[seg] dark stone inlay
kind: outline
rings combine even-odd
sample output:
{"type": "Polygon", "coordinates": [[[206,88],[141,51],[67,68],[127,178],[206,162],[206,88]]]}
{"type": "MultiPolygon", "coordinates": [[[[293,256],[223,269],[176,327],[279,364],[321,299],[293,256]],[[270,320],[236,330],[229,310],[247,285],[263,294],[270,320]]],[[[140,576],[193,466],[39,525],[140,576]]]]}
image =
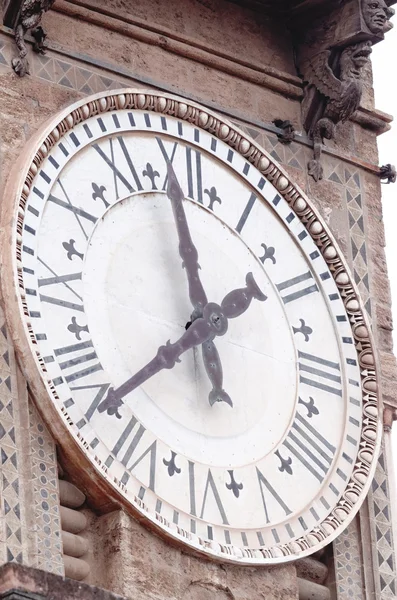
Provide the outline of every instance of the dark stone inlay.
{"type": "Polygon", "coordinates": [[[87,136],[87,137],[91,139],[93,136],[93,135],[88,125],[86,124],[84,124],[83,127],[85,132],[87,136]]]}
{"type": "Polygon", "coordinates": [[[58,169],[59,168],[59,164],[58,163],[52,155],[50,155],[49,158],[49,162],[53,165],[55,169],[58,169]]]}
{"type": "Polygon", "coordinates": [[[274,539],[276,543],[280,543],[280,539],[278,533],[276,529],[271,529],[272,534],[274,539]]]}
{"type": "Polygon", "coordinates": [[[44,194],[36,187],[34,187],[33,190],[34,193],[42,199],[44,199],[44,194]]]}
{"type": "Polygon", "coordinates": [[[333,493],[337,496],[339,496],[339,492],[331,482],[329,485],[329,487],[333,493]]]}
{"type": "Polygon", "coordinates": [[[27,210],[33,214],[34,216],[38,217],[40,213],[39,212],[38,210],[31,205],[28,205],[27,210]]]}
{"type": "Polygon", "coordinates": [[[75,134],[72,132],[70,135],[70,137],[72,141],[76,147],[80,146],[80,142],[75,134]]]}
{"type": "Polygon", "coordinates": [[[278,205],[281,199],[281,196],[277,194],[274,198],[272,202],[276,206],[278,205]]]}
{"type": "Polygon", "coordinates": [[[289,224],[295,219],[295,215],[292,213],[290,213],[286,218],[287,223],[289,223],[289,224]]]}
{"type": "Polygon", "coordinates": [[[62,152],[66,157],[69,156],[69,152],[66,148],[61,142],[59,145],[59,149],[60,148],[62,152]]]}
{"type": "Polygon", "coordinates": [[[99,125],[102,132],[106,132],[107,130],[106,125],[104,123],[102,118],[98,118],[97,121],[99,125]]]}
{"type": "Polygon", "coordinates": [[[40,176],[49,184],[51,182],[51,178],[47,175],[45,171],[41,170],[39,173],[40,176]]]}
{"type": "Polygon", "coordinates": [[[33,228],[26,224],[24,226],[24,230],[31,234],[35,236],[36,232],[33,228]]]}

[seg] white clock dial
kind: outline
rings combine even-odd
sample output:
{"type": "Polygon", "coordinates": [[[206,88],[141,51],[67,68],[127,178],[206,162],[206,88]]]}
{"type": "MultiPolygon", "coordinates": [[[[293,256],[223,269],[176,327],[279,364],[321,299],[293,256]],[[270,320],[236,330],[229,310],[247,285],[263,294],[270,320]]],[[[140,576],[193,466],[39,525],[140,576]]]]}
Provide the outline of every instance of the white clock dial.
{"type": "MultiPolygon", "coordinates": [[[[54,143],[29,189],[25,207],[20,252],[26,319],[54,405],[90,460],[135,510],[140,510],[160,528],[202,552],[228,560],[256,563],[284,560],[308,553],[311,535],[333,519],[336,505],[346,502],[344,494],[354,475],[363,427],[362,374],[351,324],[339,287],[311,234],[287,201],[259,169],[230,146],[207,131],[175,117],[139,109],[125,109],[88,117],[54,143]]],[[[316,233],[317,221],[310,220],[311,233],[316,233]]],[[[324,533],[316,545],[326,542],[324,533]]]]}

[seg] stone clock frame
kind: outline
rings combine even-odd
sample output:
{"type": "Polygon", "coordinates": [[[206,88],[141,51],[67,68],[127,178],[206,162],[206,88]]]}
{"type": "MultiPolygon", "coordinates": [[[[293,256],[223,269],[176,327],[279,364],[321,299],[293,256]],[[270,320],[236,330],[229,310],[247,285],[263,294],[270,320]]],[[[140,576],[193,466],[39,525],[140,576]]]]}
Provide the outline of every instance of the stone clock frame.
{"type": "Polygon", "coordinates": [[[381,404],[375,364],[376,360],[372,338],[356,288],[349,274],[347,265],[325,224],[308,199],[264,150],[229,122],[194,103],[170,95],[128,89],[98,94],[78,102],[51,121],[30,141],[29,148],[15,166],[6,189],[2,215],[2,294],[8,325],[13,338],[20,365],[29,383],[32,394],[42,414],[68,462],[97,510],[106,512],[119,504],[132,511],[136,518],[185,549],[187,537],[191,551],[214,559],[248,565],[276,564],[308,555],[335,539],[355,516],[369,488],[375,468],[381,440],[381,404]],[[21,268],[21,239],[26,201],[34,179],[40,170],[40,166],[53,146],[77,124],[95,115],[121,109],[136,109],[173,116],[209,132],[237,151],[269,180],[288,203],[314,241],[325,260],[338,288],[350,321],[360,368],[363,397],[363,422],[357,458],[352,474],[338,503],[321,525],[292,542],[258,550],[237,547],[234,553],[227,547],[219,553],[212,552],[209,542],[166,523],[161,528],[155,519],[145,514],[145,506],[139,498],[129,503],[122,494],[120,482],[120,495],[99,473],[107,468],[96,457],[97,471],[85,453],[92,452],[81,433],[76,433],[76,440],[70,435],[66,415],[61,416],[49,397],[56,396],[56,389],[46,378],[45,363],[36,349],[37,345],[29,320],[21,268]]]}

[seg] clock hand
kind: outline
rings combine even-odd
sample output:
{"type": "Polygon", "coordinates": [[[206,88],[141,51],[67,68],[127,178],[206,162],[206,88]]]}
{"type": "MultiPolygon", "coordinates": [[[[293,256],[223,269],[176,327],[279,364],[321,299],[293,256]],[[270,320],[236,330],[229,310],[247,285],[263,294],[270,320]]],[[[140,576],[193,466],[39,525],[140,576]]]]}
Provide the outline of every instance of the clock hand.
{"type": "Polygon", "coordinates": [[[199,272],[200,266],[198,262],[198,252],[192,240],[185,213],[183,205],[184,194],[180,186],[170,161],[167,161],[168,182],[167,191],[167,195],[171,202],[174,217],[179,240],[179,252],[187,275],[189,291],[189,295],[193,308],[193,312],[191,317],[191,321],[198,317],[201,317],[204,307],[208,302],[207,297],[199,277],[199,272]]]}
{"type": "Polygon", "coordinates": [[[215,345],[211,339],[202,344],[202,352],[203,360],[207,374],[211,382],[213,388],[209,395],[209,402],[212,407],[217,402],[227,402],[232,408],[233,406],[232,401],[228,394],[222,389],[223,381],[223,372],[219,354],[215,345]]]}
{"type": "MultiPolygon", "coordinates": [[[[202,316],[203,307],[207,304],[207,297],[199,277],[199,273],[200,266],[198,262],[198,252],[192,240],[183,205],[184,194],[180,186],[173,168],[171,162],[167,161],[168,184],[167,189],[167,195],[171,202],[173,212],[179,239],[179,252],[183,261],[183,265],[187,274],[189,290],[189,296],[194,309],[187,327],[189,327],[194,320],[202,316]]],[[[222,390],[222,382],[223,378],[221,361],[219,354],[213,341],[208,341],[202,348],[202,354],[205,367],[208,376],[212,384],[213,388],[209,395],[209,401],[211,406],[217,401],[224,401],[232,406],[232,402],[227,393],[222,390]]]]}
{"type": "Polygon", "coordinates": [[[215,337],[224,335],[228,328],[228,319],[237,317],[243,314],[249,307],[254,298],[260,301],[264,301],[268,298],[263,294],[254,279],[252,273],[248,273],[246,277],[246,287],[233,290],[224,297],[220,306],[214,302],[207,303],[203,310],[203,316],[196,319],[175,344],[168,341],[165,346],[160,346],[155,357],[139,371],[115,390],[110,388],[106,398],[100,404],[97,411],[102,412],[106,411],[110,415],[115,415],[121,419],[118,408],[123,405],[123,398],[161,370],[173,368],[176,362],[180,362],[180,356],[189,349],[213,340],[215,337]]]}

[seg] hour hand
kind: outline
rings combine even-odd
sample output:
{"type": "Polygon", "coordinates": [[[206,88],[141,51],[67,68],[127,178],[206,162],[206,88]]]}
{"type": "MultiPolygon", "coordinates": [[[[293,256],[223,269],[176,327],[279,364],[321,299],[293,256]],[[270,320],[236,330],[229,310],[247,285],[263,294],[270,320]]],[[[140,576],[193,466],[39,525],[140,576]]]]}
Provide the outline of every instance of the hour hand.
{"type": "Polygon", "coordinates": [[[208,302],[207,297],[199,277],[200,266],[198,260],[198,252],[192,240],[183,205],[184,194],[180,186],[170,161],[168,161],[167,166],[168,178],[167,195],[171,202],[175,222],[179,241],[179,253],[182,259],[182,264],[186,271],[188,282],[190,300],[193,307],[192,320],[202,315],[203,308],[208,302]]]}
{"type": "Polygon", "coordinates": [[[101,413],[106,411],[109,415],[114,415],[118,418],[122,418],[118,410],[124,404],[123,399],[126,395],[133,391],[153,376],[164,369],[172,369],[178,361],[180,363],[180,356],[187,351],[212,339],[216,336],[221,336],[226,333],[228,326],[228,322],[219,305],[208,303],[205,307],[203,313],[203,317],[195,320],[189,328],[175,343],[168,342],[164,345],[159,347],[156,356],[139,371],[116,389],[110,388],[106,397],[98,406],[98,411],[101,413]]]}

